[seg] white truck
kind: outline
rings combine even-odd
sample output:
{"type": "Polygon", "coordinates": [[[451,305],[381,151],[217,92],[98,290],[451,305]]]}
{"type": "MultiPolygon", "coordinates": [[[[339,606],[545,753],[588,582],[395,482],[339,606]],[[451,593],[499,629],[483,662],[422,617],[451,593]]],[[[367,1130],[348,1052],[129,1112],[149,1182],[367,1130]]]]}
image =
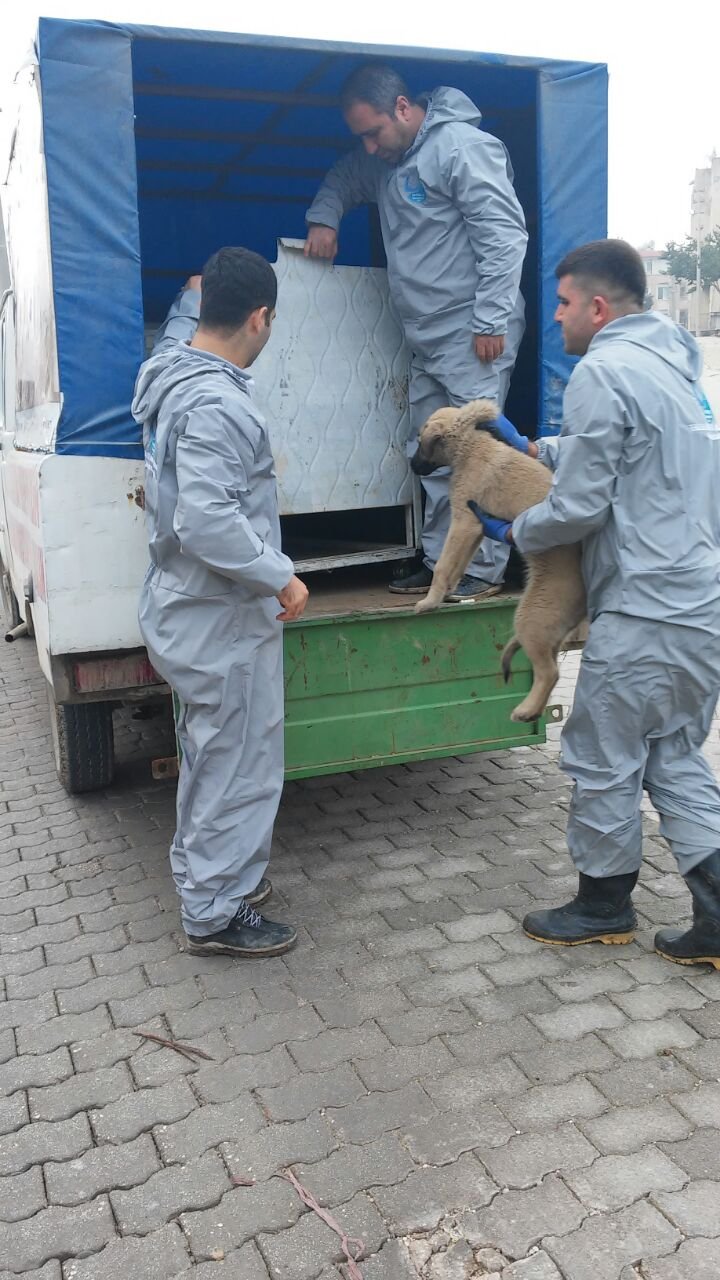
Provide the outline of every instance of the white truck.
{"type": "Polygon", "coordinates": [[[106,786],[113,771],[113,709],[120,703],[168,694],[143,650],[137,622],[138,595],[147,560],[141,438],[129,408],[135,376],[151,336],[180,285],[221,244],[243,243],[279,263],[280,305],[277,329],[257,378],[273,423],[285,547],[303,572],[312,572],[312,610],[286,632],[287,773],[292,777],[541,741],[545,726],[513,726],[508,713],[527,687],[529,672],[519,669],[511,689],[502,686],[496,657],[512,627],[513,595],[416,619],[402,598],[386,594],[382,568],[416,553],[420,515],[405,456],[407,359],[386,299],[383,252],[376,210],[362,207],[345,218],[336,268],[316,264],[311,298],[291,244],[304,238],[304,214],[325,172],[350,143],[337,106],[340,85],[352,68],[378,55],[397,67],[416,90],[444,83],[463,89],[483,110],[484,125],[508,145],[530,234],[523,286],[527,327],[507,411],[526,431],[557,430],[569,367],[554,323],[555,263],[572,245],[606,234],[606,67],[467,52],[369,46],[41,18],[34,64],[18,74],[16,123],[0,180],[11,279],[0,310],[0,577],[9,637],[33,636],[48,689],[58,772],[71,792],[106,786]],[[296,317],[283,338],[284,315],[296,317]]]}

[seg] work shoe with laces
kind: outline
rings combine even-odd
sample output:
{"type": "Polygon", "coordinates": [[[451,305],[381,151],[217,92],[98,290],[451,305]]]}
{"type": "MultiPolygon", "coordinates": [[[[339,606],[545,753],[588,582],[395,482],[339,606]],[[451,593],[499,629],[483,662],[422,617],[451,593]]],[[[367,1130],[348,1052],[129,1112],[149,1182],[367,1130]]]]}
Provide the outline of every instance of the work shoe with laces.
{"type": "Polygon", "coordinates": [[[292,926],[267,920],[244,899],[235,917],[223,930],[203,936],[186,934],[188,952],[197,955],[226,955],[249,958],[279,955],[291,949],[297,941],[297,930],[292,926]]]}
{"type": "Polygon", "coordinates": [[[245,895],[245,902],[255,908],[263,904],[272,895],[272,884],[268,878],[262,877],[255,889],[250,893],[245,895]]]}

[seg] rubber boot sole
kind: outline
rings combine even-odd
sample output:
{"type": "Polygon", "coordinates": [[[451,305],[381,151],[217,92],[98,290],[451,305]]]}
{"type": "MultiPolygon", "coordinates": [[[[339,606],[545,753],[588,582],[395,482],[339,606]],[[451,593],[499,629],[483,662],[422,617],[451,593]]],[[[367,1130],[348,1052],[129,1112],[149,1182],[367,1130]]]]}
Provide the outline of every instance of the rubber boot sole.
{"type": "Polygon", "coordinates": [[[296,945],[297,939],[297,933],[292,938],[273,946],[248,948],[234,947],[227,944],[216,942],[199,943],[193,942],[186,936],[186,949],[189,953],[200,956],[225,955],[240,958],[264,958],[284,954],[292,949],[296,945]]]}
{"type": "Polygon", "coordinates": [[[633,941],[635,936],[634,931],[614,934],[600,934],[573,940],[551,939],[535,934],[524,928],[524,933],[533,940],[547,945],[568,946],[577,946],[597,942],[610,945],[617,944],[625,944],[633,941]]]}
{"type": "Polygon", "coordinates": [[[720,957],[716,956],[679,957],[667,953],[656,947],[655,952],[661,957],[674,963],[687,966],[704,964],[709,965],[720,971],[720,957]]]}

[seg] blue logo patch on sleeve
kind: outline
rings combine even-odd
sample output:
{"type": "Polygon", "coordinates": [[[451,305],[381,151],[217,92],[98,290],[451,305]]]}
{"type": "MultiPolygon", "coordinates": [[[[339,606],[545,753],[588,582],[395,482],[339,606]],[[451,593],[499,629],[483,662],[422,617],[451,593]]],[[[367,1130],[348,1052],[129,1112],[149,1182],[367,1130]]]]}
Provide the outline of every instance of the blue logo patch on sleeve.
{"type": "Polygon", "coordinates": [[[702,409],[705,421],[710,425],[715,425],[715,415],[704,391],[699,382],[696,386],[696,397],[702,409]]]}
{"type": "Polygon", "coordinates": [[[427,192],[419,178],[413,178],[406,176],[404,180],[404,187],[405,193],[409,201],[416,204],[424,204],[427,200],[427,192]]]}

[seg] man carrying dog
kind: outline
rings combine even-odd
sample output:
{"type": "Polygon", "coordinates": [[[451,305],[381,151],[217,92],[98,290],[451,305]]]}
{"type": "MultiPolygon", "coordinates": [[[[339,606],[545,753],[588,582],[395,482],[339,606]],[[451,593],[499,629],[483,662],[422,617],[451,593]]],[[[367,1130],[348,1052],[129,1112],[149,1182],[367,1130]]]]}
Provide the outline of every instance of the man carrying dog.
{"type": "Polygon", "coordinates": [[[720,970],[720,789],[702,753],[720,691],[720,431],[700,383],[702,359],[694,338],[660,314],[643,311],[645,272],[638,253],[623,241],[591,242],[569,254],[558,266],[558,319],[568,354],[584,357],[567,382],[561,438],[534,445],[520,437],[508,440],[554,468],[554,484],[547,498],[507,525],[474,508],[487,533],[530,553],[581,541],[590,628],[580,667],[573,708],[562,737],[562,768],[575,779],[567,832],[569,850],[579,873],[579,892],[568,905],[527,915],[524,930],[538,941],[559,944],[629,941],[637,922],[631,899],[642,860],[641,796],[645,788],[659,814],[661,827],[693,898],[693,925],[688,931],[662,930],[655,936],[656,951],[682,964],[705,962],[720,970]]]}
{"type": "Polygon", "coordinates": [[[283,781],[283,734],[282,623],[301,616],[309,594],[281,549],[275,474],[267,427],[251,396],[252,383],[247,371],[270,337],[278,285],[272,267],[259,255],[242,248],[222,248],[207,262],[202,277],[192,277],[171,309],[151,356],[139,372],[132,412],[144,429],[147,516],[151,563],[141,595],[140,626],[152,663],[181,700],[177,729],[182,755],[177,801],[177,828],[169,854],[190,952],[255,957],[285,953],[296,941],[295,928],[266,919],[255,909],[269,897],[272,887],[264,875],[283,781]]]}
{"type": "MultiPolygon", "coordinates": [[[[465,94],[447,86],[414,100],[402,78],[391,68],[373,63],[352,73],[341,91],[341,103],[347,126],[363,144],[341,159],[329,173],[306,215],[309,226],[305,250],[308,256],[333,260],[338,250],[338,226],[346,211],[365,202],[378,204],[391,293],[413,355],[410,376],[410,454],[414,453],[419,428],[436,409],[486,396],[503,405],[524,327],[524,306],[519,287],[527,240],[524,216],[513,187],[513,174],[505,147],[497,138],[480,130],[481,114],[465,94]]],[[[390,584],[392,592],[426,594],[450,524],[448,471],[444,468],[424,479],[423,568],[390,584]]],[[[473,600],[500,590],[509,550],[485,538],[467,574],[450,598],[473,600]]]]}

